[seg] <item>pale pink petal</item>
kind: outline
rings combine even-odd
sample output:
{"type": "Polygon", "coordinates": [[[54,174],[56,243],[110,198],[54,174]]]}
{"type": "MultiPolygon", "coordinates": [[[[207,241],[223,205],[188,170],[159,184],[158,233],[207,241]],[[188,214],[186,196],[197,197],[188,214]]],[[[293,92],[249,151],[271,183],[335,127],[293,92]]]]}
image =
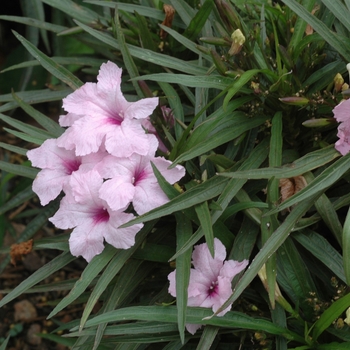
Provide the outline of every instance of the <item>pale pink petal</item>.
{"type": "Polygon", "coordinates": [[[213,279],[218,276],[221,268],[226,257],[226,251],[225,247],[221,242],[221,241],[216,238],[214,240],[214,247],[215,259],[211,256],[210,252],[206,243],[201,244],[196,246],[193,253],[192,258],[192,262],[194,267],[200,271],[205,275],[212,276],[211,279],[213,279]]]}
{"type": "Polygon", "coordinates": [[[89,263],[93,257],[99,254],[104,250],[103,237],[103,227],[98,228],[99,224],[97,227],[93,225],[91,221],[86,220],[83,224],[75,228],[72,232],[69,239],[69,244],[70,250],[72,255],[77,256],[82,256],[89,263]]]}
{"type": "Polygon", "coordinates": [[[37,194],[40,200],[41,205],[45,206],[47,204],[52,200],[56,198],[61,192],[67,179],[67,175],[63,172],[58,170],[46,169],[42,169],[37,175],[33,182],[33,186],[32,187],[33,191],[37,194]]]}
{"type": "Polygon", "coordinates": [[[37,167],[42,169],[46,168],[53,169],[66,169],[68,174],[78,169],[81,162],[81,158],[76,156],[74,152],[68,151],[64,148],[58,146],[57,139],[48,139],[39,147],[28,151],[27,154],[28,159],[29,159],[34,167],[37,167]]]}
{"type": "Polygon", "coordinates": [[[103,179],[96,170],[92,170],[85,173],[76,172],[72,174],[69,180],[69,184],[71,189],[71,192],[75,200],[79,203],[85,203],[91,206],[102,206],[105,204],[99,197],[99,191],[103,183],[103,179]]]}
{"type": "Polygon", "coordinates": [[[141,125],[138,121],[124,121],[121,125],[110,130],[106,133],[106,137],[105,146],[107,151],[111,154],[117,157],[130,157],[134,153],[142,155],[148,155],[151,146],[154,142],[153,138],[156,139],[154,135],[150,134],[146,134],[141,125]]]}
{"type": "Polygon", "coordinates": [[[135,192],[133,200],[133,205],[136,212],[141,215],[147,212],[168,202],[169,200],[168,198],[157,183],[153,184],[149,184],[148,186],[143,186],[141,185],[135,186],[135,192]]]}
{"type": "Polygon", "coordinates": [[[104,182],[101,187],[99,191],[100,198],[106,201],[110,208],[115,211],[120,210],[125,210],[130,203],[133,199],[135,191],[135,187],[129,182],[128,183],[128,178],[123,177],[119,177],[113,178],[104,182]]]}
{"type": "MultiPolygon", "coordinates": [[[[217,289],[216,293],[214,293],[207,299],[210,299],[210,302],[213,312],[216,312],[229,298],[232,294],[232,290],[231,283],[232,279],[220,276],[219,275],[217,282],[218,282],[217,289]]],[[[230,310],[232,304],[229,305],[229,306],[218,314],[218,316],[222,316],[230,310]]],[[[209,307],[211,306],[206,306],[209,307]]]]}
{"type": "Polygon", "coordinates": [[[349,120],[346,122],[341,123],[338,127],[338,131],[337,136],[339,139],[335,144],[335,149],[343,155],[346,155],[350,150],[350,120],[349,120]]]}
{"type": "Polygon", "coordinates": [[[106,134],[117,127],[111,119],[101,117],[93,117],[87,116],[77,121],[60,136],[57,140],[58,145],[69,150],[75,149],[75,154],[79,156],[84,156],[93,153],[98,152],[105,138],[106,134]]]}
{"type": "Polygon", "coordinates": [[[144,224],[136,224],[129,227],[123,228],[118,227],[135,218],[134,215],[121,212],[110,212],[110,218],[108,222],[108,229],[104,233],[104,237],[107,242],[112,245],[116,248],[123,249],[127,249],[131,247],[135,244],[135,238],[136,234],[140,231],[144,224]]]}
{"type": "Polygon", "coordinates": [[[188,289],[188,295],[189,297],[193,297],[193,303],[189,304],[191,306],[200,306],[204,299],[207,297],[212,281],[216,281],[216,277],[214,277],[214,280],[209,276],[206,275],[195,269],[191,269],[190,274],[190,279],[188,289]]]}
{"type": "Polygon", "coordinates": [[[125,118],[132,119],[144,119],[150,116],[159,103],[159,99],[156,97],[152,97],[154,98],[145,98],[135,102],[129,105],[129,106],[125,111],[125,118]]]}
{"type": "Polygon", "coordinates": [[[98,82],[98,86],[99,90],[104,91],[102,92],[109,93],[116,92],[121,94],[120,85],[121,85],[121,81],[122,69],[117,66],[117,65],[110,61],[106,62],[108,63],[103,63],[100,68],[99,74],[97,78],[98,82]]]}
{"type": "Polygon", "coordinates": [[[249,262],[248,260],[244,260],[240,262],[232,260],[227,260],[229,261],[225,261],[223,266],[220,271],[220,276],[229,278],[231,280],[239,273],[244,270],[247,266],[249,262]]]}
{"type": "Polygon", "coordinates": [[[84,115],[80,115],[72,113],[69,113],[65,115],[60,115],[59,118],[59,122],[60,126],[64,127],[68,127],[72,125],[73,125],[74,122],[84,117],[84,115]]]}
{"type": "Polygon", "coordinates": [[[196,324],[186,324],[186,327],[187,331],[193,335],[197,332],[196,331],[202,327],[202,325],[196,324]]]}
{"type": "Polygon", "coordinates": [[[340,122],[345,122],[349,121],[350,117],[350,99],[340,102],[333,110],[334,116],[337,121],[340,122]]]}
{"type": "Polygon", "coordinates": [[[151,160],[162,175],[166,180],[168,183],[173,184],[181,179],[185,174],[185,169],[182,165],[177,165],[173,168],[172,169],[168,169],[172,162],[165,159],[166,158],[160,157],[156,157],[151,160]]]}
{"type": "Polygon", "coordinates": [[[176,270],[174,270],[168,275],[168,279],[170,283],[169,286],[168,290],[169,294],[170,294],[174,297],[176,297],[176,270]]]}

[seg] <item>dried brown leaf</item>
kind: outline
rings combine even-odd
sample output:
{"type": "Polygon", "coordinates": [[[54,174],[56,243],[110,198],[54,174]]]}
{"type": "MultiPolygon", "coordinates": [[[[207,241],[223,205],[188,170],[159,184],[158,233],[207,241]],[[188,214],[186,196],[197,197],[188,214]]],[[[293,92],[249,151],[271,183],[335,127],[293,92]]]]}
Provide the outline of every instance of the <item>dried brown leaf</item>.
{"type": "Polygon", "coordinates": [[[16,265],[16,261],[22,260],[21,259],[23,255],[25,255],[29,254],[32,250],[33,244],[33,239],[17,244],[12,244],[10,248],[11,263],[14,265],[16,265]]]}
{"type": "MultiPolygon", "coordinates": [[[[163,9],[164,11],[166,16],[162,24],[163,25],[168,27],[171,28],[173,20],[175,13],[175,9],[170,5],[165,4],[163,5],[163,9]]],[[[162,28],[160,31],[160,37],[161,39],[165,39],[167,35],[167,31],[166,33],[162,28]]]]}

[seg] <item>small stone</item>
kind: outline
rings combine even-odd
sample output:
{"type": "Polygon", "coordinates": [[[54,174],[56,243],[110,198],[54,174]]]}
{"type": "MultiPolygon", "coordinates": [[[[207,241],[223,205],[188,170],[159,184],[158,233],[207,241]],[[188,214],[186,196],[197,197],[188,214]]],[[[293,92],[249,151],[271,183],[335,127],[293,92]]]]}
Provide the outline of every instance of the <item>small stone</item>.
{"type": "Polygon", "coordinates": [[[15,313],[14,314],[15,321],[27,321],[33,319],[37,317],[37,312],[35,308],[32,303],[25,299],[14,304],[15,313]]]}
{"type": "Polygon", "coordinates": [[[34,345],[40,345],[42,341],[42,340],[43,339],[36,334],[41,332],[41,328],[40,324],[34,323],[29,328],[27,332],[27,340],[29,344],[34,345]]]}

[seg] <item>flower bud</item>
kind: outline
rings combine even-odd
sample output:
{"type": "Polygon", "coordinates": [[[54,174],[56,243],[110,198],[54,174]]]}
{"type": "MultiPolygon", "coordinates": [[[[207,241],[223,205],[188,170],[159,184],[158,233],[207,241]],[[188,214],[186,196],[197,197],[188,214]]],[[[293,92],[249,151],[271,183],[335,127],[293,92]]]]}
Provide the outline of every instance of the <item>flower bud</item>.
{"type": "Polygon", "coordinates": [[[306,127],[323,127],[331,124],[334,123],[334,118],[316,118],[314,119],[310,119],[303,122],[302,125],[306,127]]]}
{"type": "Polygon", "coordinates": [[[341,74],[339,73],[338,72],[334,78],[334,88],[336,92],[338,92],[342,90],[342,87],[344,83],[344,80],[341,74]]]}
{"type": "Polygon", "coordinates": [[[304,97],[292,96],[293,97],[289,97],[279,98],[280,101],[286,104],[290,105],[303,106],[308,104],[309,102],[309,100],[308,99],[304,97]]]}
{"type": "Polygon", "coordinates": [[[223,46],[230,46],[230,42],[226,39],[225,38],[209,37],[203,37],[199,40],[209,44],[223,46]]]}
{"type": "Polygon", "coordinates": [[[221,17],[228,27],[236,28],[234,27],[240,27],[240,21],[233,8],[232,5],[224,0],[215,0],[216,6],[219,12],[221,17]]]}
{"type": "Polygon", "coordinates": [[[210,49],[210,53],[213,59],[213,61],[218,71],[221,75],[226,75],[225,73],[227,70],[227,68],[225,64],[219,54],[214,50],[210,49]]]}
{"type": "Polygon", "coordinates": [[[342,93],[346,91],[347,90],[349,90],[349,84],[345,83],[342,85],[342,93]]]}
{"type": "Polygon", "coordinates": [[[232,56],[237,54],[241,51],[242,47],[245,42],[245,37],[243,34],[240,29],[237,29],[232,33],[231,37],[232,41],[233,39],[231,47],[228,53],[232,56]]]}

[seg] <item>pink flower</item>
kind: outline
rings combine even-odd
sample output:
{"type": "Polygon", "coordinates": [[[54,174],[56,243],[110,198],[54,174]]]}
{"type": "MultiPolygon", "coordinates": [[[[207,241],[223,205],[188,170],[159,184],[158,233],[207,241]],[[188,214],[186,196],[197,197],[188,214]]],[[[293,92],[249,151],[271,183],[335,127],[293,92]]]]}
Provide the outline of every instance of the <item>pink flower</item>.
{"type": "Polygon", "coordinates": [[[93,170],[86,173],[73,173],[70,179],[71,192],[68,192],[61,202],[60,208],[50,220],[57,227],[63,229],[69,229],[73,228],[69,241],[70,251],[75,256],[81,255],[89,262],[96,255],[100,254],[104,248],[103,240],[115,247],[122,249],[127,249],[134,245],[137,232],[143,227],[143,224],[136,224],[127,228],[118,228],[123,224],[133,219],[134,215],[117,211],[113,211],[103,199],[99,198],[99,190],[103,182],[102,178],[97,171],[93,170]]]}
{"type": "Polygon", "coordinates": [[[335,119],[340,123],[338,127],[338,131],[337,135],[339,139],[335,144],[335,149],[343,155],[345,155],[350,152],[350,99],[343,101],[334,108],[333,111],[335,119]]]}
{"type": "Polygon", "coordinates": [[[45,205],[58,196],[62,190],[65,190],[71,174],[79,170],[85,172],[92,169],[104,156],[105,152],[100,152],[84,157],[76,156],[74,152],[57,146],[57,139],[48,139],[39,147],[27,152],[27,156],[33,166],[42,169],[38,174],[33,183],[33,190],[38,196],[42,205],[45,205]]]}
{"type": "MultiPolygon", "coordinates": [[[[232,260],[224,261],[226,257],[226,249],[219,239],[214,238],[214,249],[215,255],[213,259],[206,243],[195,246],[192,256],[192,263],[194,267],[190,273],[190,279],[188,289],[188,306],[193,306],[211,308],[215,312],[221,307],[232,294],[232,290],[231,283],[234,277],[243,270],[248,264],[248,260],[244,260],[240,262],[232,260]]],[[[170,282],[169,293],[176,298],[176,270],[169,274],[168,278],[170,282]]],[[[195,324],[187,324],[186,328],[192,335],[202,326],[195,324]]],[[[231,305],[217,315],[222,316],[231,309],[231,305]]]]}
{"type": "Polygon", "coordinates": [[[159,185],[152,168],[151,161],[170,184],[173,184],[184,176],[186,170],[179,165],[171,169],[167,169],[172,163],[162,157],[141,156],[134,154],[128,158],[116,158],[111,156],[106,157],[99,166],[98,169],[103,178],[110,179],[103,183],[99,192],[101,198],[104,199],[113,210],[123,210],[132,202],[135,211],[140,215],[168,202],[169,200],[159,185]]]}
{"type": "Polygon", "coordinates": [[[87,83],[68,96],[63,101],[63,107],[69,114],[60,117],[60,125],[70,127],[58,139],[58,145],[69,150],[75,149],[76,155],[81,156],[96,152],[103,143],[108,152],[118,157],[128,157],[134,153],[144,155],[148,153],[149,144],[154,135],[146,134],[142,126],[142,120],[148,117],[158,105],[158,98],[147,98],[134,102],[128,102],[124,97],[120,89],[122,69],[110,61],[101,65],[97,83],[87,83]]]}

